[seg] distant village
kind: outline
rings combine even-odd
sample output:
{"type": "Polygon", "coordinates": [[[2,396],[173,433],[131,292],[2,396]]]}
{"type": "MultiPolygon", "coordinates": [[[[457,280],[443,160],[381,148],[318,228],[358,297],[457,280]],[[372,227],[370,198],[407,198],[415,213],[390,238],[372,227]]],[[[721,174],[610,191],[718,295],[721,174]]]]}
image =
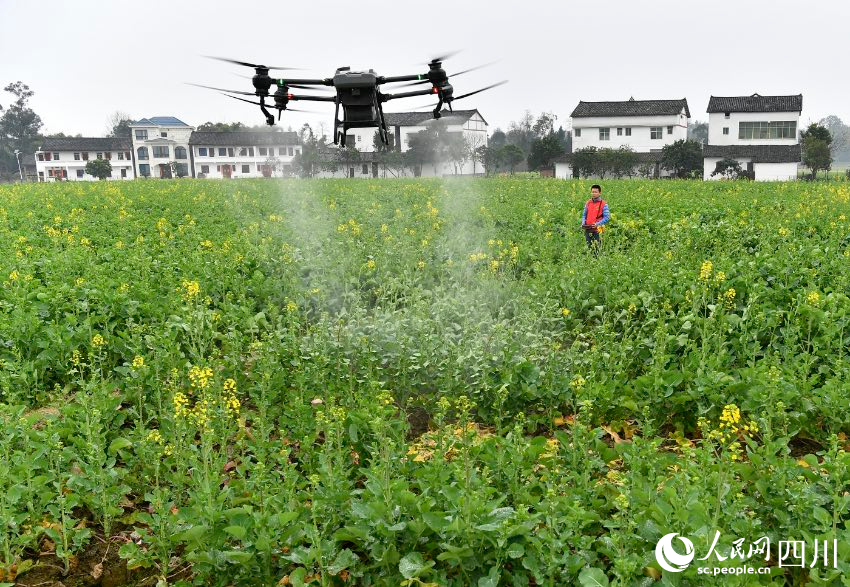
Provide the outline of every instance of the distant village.
{"type": "MultiPolygon", "coordinates": [[[[95,181],[85,170],[90,159],[106,159],[111,163],[111,180],[183,177],[224,179],[296,176],[296,162],[305,148],[298,132],[241,131],[214,132],[199,130],[174,116],[156,116],[129,122],[130,138],[96,137],[45,138],[34,154],[25,157],[21,171],[30,181],[95,181]]],[[[801,159],[799,124],[802,109],[803,95],[765,96],[757,95],[709,98],[708,141],[702,147],[703,179],[718,179],[718,166],[733,161],[754,180],[796,180],[801,159]]],[[[608,148],[633,153],[630,163],[636,175],[663,177],[673,174],[661,164],[663,147],[687,139],[691,113],[686,99],[629,100],[579,103],[571,113],[572,150],[554,159],[541,173],[564,179],[580,174],[579,153],[608,148]]],[[[485,162],[474,156],[454,161],[436,161],[431,164],[388,164],[392,154],[410,150],[411,138],[434,123],[430,113],[406,112],[385,115],[391,140],[389,149],[378,149],[373,139],[374,129],[353,129],[345,142],[356,147],[357,157],[344,158],[330,148],[323,152],[324,164],[318,166],[312,176],[362,178],[411,176],[483,175],[485,162]]],[[[478,109],[446,112],[445,131],[463,139],[472,151],[488,145],[489,125],[478,109]]]]}

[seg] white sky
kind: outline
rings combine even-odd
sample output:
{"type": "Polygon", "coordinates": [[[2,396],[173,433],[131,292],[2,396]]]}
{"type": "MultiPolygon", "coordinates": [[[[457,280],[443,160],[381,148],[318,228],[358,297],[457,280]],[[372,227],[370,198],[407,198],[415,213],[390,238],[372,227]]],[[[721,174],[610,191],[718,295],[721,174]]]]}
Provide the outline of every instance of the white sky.
{"type": "MultiPolygon", "coordinates": [[[[687,98],[693,118],[705,120],[709,95],[804,94],[802,123],[835,113],[850,124],[850,0],[599,0],[578,2],[562,0],[458,0],[454,2],[391,0],[184,1],[178,0],[0,0],[0,87],[20,79],[37,92],[31,104],[44,122],[43,132],[104,136],[109,115],[119,109],[136,118],[171,114],[193,126],[208,121],[239,121],[251,125],[264,122],[258,108],[183,83],[188,82],[252,91],[250,81],[233,74],[253,71],[200,57],[216,54],[246,61],[307,68],[290,75],[326,77],[343,64],[388,75],[425,72],[430,56],[457,49],[464,50],[443,65],[449,73],[498,59],[497,64],[452,80],[457,95],[505,78],[511,83],[456,103],[457,108],[478,108],[494,129],[520,117],[524,110],[554,112],[565,129],[577,101],[687,98]]],[[[332,124],[333,104],[301,104],[306,108],[327,111],[327,116],[288,113],[280,124],[298,129],[304,122],[332,124]]],[[[431,102],[425,97],[387,103],[387,111],[407,110],[431,102]]],[[[0,105],[8,105],[11,95],[0,91],[0,105]]]]}

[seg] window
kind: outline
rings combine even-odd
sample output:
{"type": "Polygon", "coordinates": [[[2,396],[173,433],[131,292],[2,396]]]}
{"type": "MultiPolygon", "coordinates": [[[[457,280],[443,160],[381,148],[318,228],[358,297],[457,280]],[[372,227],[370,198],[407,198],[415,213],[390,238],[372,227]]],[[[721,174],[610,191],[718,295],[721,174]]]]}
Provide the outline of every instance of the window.
{"type": "Polygon", "coordinates": [[[150,175],[150,165],[148,164],[140,164],[139,167],[140,175],[144,177],[149,177],[150,175]]]}
{"type": "Polygon", "coordinates": [[[111,160],[112,156],[112,153],[110,152],[105,152],[105,159],[107,160],[111,160]]]}
{"type": "Polygon", "coordinates": [[[80,160],[80,153],[76,152],[74,154],[74,160],[80,160]]]}
{"type": "Polygon", "coordinates": [[[228,156],[230,157],[234,157],[234,148],[228,148],[227,151],[228,156]]]}
{"type": "Polygon", "coordinates": [[[729,135],[729,127],[723,127],[723,135],[729,135]]]}
{"type": "Polygon", "coordinates": [[[364,175],[368,174],[368,166],[367,164],[363,164],[362,167],[362,174],[364,175]]]}
{"type": "Polygon", "coordinates": [[[201,168],[201,172],[205,174],[208,174],[209,172],[209,165],[202,165],[201,168]]]}
{"type": "Polygon", "coordinates": [[[661,127],[651,127],[650,130],[650,136],[651,140],[655,140],[662,139],[663,133],[663,128],[661,127]]]}
{"type": "Polygon", "coordinates": [[[247,156],[247,148],[245,147],[243,147],[239,149],[239,156],[243,156],[241,157],[247,156]]]}
{"type": "Polygon", "coordinates": [[[248,155],[252,157],[254,156],[254,149],[253,147],[249,147],[248,150],[248,155]]]}
{"type": "MultiPolygon", "coordinates": [[[[137,150],[137,158],[140,160],[148,160],[148,151],[147,147],[139,147],[137,150]]],[[[144,167],[150,167],[146,165],[145,165],[144,167]]],[[[141,170],[141,165],[140,168],[141,170]]]]}
{"type": "Polygon", "coordinates": [[[96,152],[96,157],[98,160],[103,159],[103,154],[102,152],[98,152],[97,154],[96,152]]]}
{"type": "Polygon", "coordinates": [[[54,152],[53,155],[53,159],[57,161],[60,160],[60,156],[58,152],[54,152]]]}
{"type": "Polygon", "coordinates": [[[632,136],[632,129],[631,127],[627,127],[626,129],[625,127],[625,135],[628,136],[632,136]]]}
{"type": "Polygon", "coordinates": [[[127,170],[126,168],[122,168],[121,171],[121,178],[126,178],[127,176],[127,170]]]}
{"type": "Polygon", "coordinates": [[[148,137],[147,130],[136,130],[135,132],[135,136],[136,140],[147,140],[148,137]]]}
{"type": "Polygon", "coordinates": [[[267,148],[265,147],[259,147],[259,155],[262,156],[267,156],[267,148]]]}
{"type": "Polygon", "coordinates": [[[724,118],[726,119],[730,119],[730,114],[729,112],[725,112],[724,114],[724,118]]]}
{"type": "Polygon", "coordinates": [[[221,157],[225,157],[227,154],[227,150],[226,148],[220,147],[218,150],[218,155],[221,157]]]}
{"type": "Polygon", "coordinates": [[[667,134],[669,135],[673,133],[673,126],[668,126],[667,129],[667,134]]]}
{"type": "Polygon", "coordinates": [[[623,134],[623,129],[622,127],[618,127],[617,130],[617,134],[618,136],[622,136],[623,134]]]}
{"type": "Polygon", "coordinates": [[[45,158],[44,153],[38,153],[38,160],[41,161],[45,161],[45,158]]]}
{"type": "MultiPolygon", "coordinates": [[[[291,147],[289,147],[288,150],[288,156],[293,156],[294,154],[293,148],[291,147]]],[[[360,138],[358,135],[358,139],[360,138]]]]}
{"type": "Polygon", "coordinates": [[[576,129],[575,130],[575,136],[577,137],[581,137],[581,130],[582,129],[578,128],[576,129]]]}
{"type": "Polygon", "coordinates": [[[127,160],[131,160],[131,153],[128,151],[129,152],[125,152],[125,159],[127,160]]]}
{"type": "MultiPolygon", "coordinates": [[[[87,161],[89,160],[89,153],[87,152],[83,152],[82,155],[82,160],[87,161]]],[[[129,160],[129,155],[128,158],[129,160]]]]}
{"type": "Polygon", "coordinates": [[[242,166],[242,173],[250,173],[250,165],[245,164],[243,165],[242,166]]]}
{"type": "Polygon", "coordinates": [[[280,147],[278,150],[278,154],[282,156],[286,154],[286,151],[284,147],[280,147]]]}
{"type": "Polygon", "coordinates": [[[119,151],[118,154],[118,160],[124,160],[125,156],[124,158],[125,153],[119,151]]]}
{"type": "Polygon", "coordinates": [[[199,147],[201,148],[198,148],[198,155],[201,156],[207,156],[207,148],[203,147],[199,147]]]}
{"type": "Polygon", "coordinates": [[[599,140],[610,140],[610,128],[600,128],[599,131],[599,140]]]}
{"type": "Polygon", "coordinates": [[[84,170],[82,169],[78,169],[77,171],[76,169],[76,174],[77,178],[83,178],[84,174],[84,170]]]}
{"type": "Polygon", "coordinates": [[[161,137],[163,138],[167,138],[167,132],[165,131],[161,131],[160,134],[161,137]]]}
{"type": "Polygon", "coordinates": [[[153,154],[154,158],[168,158],[170,155],[170,150],[168,146],[153,146],[153,154]]]}
{"type": "Polygon", "coordinates": [[[186,149],[181,146],[177,146],[179,147],[175,147],[175,158],[185,160],[187,157],[186,149]]]}
{"type": "Polygon", "coordinates": [[[784,121],[768,122],[741,122],[739,125],[739,139],[748,140],[769,140],[792,139],[796,137],[796,121],[784,121]]]}

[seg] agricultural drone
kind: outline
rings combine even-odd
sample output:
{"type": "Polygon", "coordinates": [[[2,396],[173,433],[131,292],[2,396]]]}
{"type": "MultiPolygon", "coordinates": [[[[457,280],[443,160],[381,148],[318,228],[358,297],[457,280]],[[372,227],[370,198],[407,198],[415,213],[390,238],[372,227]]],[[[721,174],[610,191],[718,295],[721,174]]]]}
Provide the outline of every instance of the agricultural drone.
{"type": "MultiPolygon", "coordinates": [[[[419,96],[436,96],[437,100],[432,113],[435,119],[441,118],[444,103],[451,112],[454,101],[466,98],[505,83],[499,82],[459,96],[454,96],[454,89],[441,63],[451,55],[434,57],[428,64],[427,73],[396,76],[384,76],[376,74],[374,70],[363,71],[351,71],[349,67],[338,67],[333,77],[321,79],[274,78],[269,75],[271,70],[293,70],[287,67],[275,67],[218,57],[211,58],[255,69],[255,75],[251,78],[255,91],[250,92],[202,86],[201,87],[218,91],[231,98],[257,105],[265,116],[267,125],[274,125],[275,118],[269,111],[269,107],[278,110],[278,121],[283,111],[300,111],[289,107],[290,102],[298,101],[331,102],[335,103],[334,134],[334,144],[345,146],[347,130],[354,128],[377,127],[382,144],[389,144],[387,127],[382,104],[390,100],[419,96]],[[385,93],[380,89],[383,84],[404,83],[394,89],[410,86],[430,84],[429,88],[393,93],[385,93]],[[290,89],[318,90],[323,87],[333,87],[336,95],[293,94],[290,89]],[[259,97],[259,101],[239,97],[239,95],[259,97]],[[273,97],[274,104],[265,103],[268,97],[273,97]],[[341,106],[343,111],[342,120],[339,115],[341,106]],[[276,89],[270,94],[273,85],[276,89]]],[[[452,74],[456,76],[478,69],[483,65],[452,74]]]]}

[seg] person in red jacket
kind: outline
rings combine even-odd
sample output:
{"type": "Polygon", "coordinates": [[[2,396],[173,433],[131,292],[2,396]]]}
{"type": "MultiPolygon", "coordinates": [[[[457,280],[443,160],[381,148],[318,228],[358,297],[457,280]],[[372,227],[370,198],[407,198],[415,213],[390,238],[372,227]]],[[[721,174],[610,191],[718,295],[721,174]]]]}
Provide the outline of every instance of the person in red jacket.
{"type": "Polygon", "coordinates": [[[602,187],[595,183],[591,188],[591,199],[586,202],[582,216],[582,227],[585,231],[586,242],[588,246],[595,255],[598,255],[601,244],[600,228],[610,220],[610,212],[607,204],[601,197],[602,187]]]}

